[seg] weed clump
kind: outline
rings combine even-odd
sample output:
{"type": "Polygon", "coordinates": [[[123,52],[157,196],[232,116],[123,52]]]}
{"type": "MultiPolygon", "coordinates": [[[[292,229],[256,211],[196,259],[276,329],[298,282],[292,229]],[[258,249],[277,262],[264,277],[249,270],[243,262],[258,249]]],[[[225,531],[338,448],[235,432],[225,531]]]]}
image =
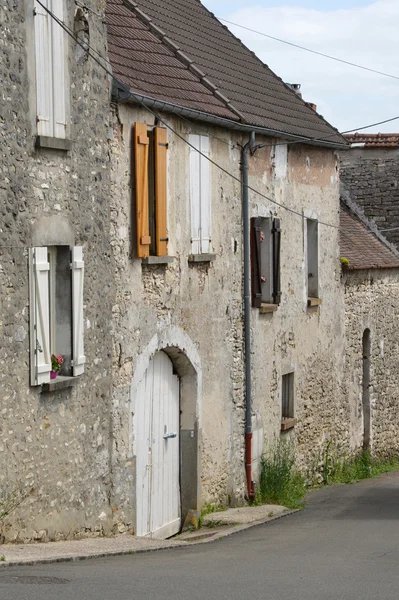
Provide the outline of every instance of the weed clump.
{"type": "Polygon", "coordinates": [[[284,442],[279,442],[274,448],[262,457],[261,464],[259,485],[257,489],[257,503],[266,503],[279,504],[293,509],[303,507],[306,490],[306,486],[305,479],[296,466],[295,451],[292,445],[284,442]]]}

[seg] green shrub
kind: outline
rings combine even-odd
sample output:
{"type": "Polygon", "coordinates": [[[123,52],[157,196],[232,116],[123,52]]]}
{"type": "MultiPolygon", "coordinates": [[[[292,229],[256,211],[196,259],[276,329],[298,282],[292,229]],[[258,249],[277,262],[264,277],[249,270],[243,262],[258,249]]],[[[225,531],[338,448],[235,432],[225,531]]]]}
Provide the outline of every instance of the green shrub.
{"type": "Polygon", "coordinates": [[[261,470],[259,484],[257,491],[257,501],[260,503],[267,503],[280,504],[290,508],[298,508],[303,506],[306,487],[304,478],[295,465],[295,452],[292,444],[281,442],[267,454],[262,457],[261,462],[261,470]]]}

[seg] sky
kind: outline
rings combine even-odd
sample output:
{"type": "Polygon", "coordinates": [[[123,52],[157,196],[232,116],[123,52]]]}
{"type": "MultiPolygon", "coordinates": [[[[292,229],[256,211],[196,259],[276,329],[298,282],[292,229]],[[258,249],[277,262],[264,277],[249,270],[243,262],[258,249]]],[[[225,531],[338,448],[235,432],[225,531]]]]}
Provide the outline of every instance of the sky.
{"type": "MultiPolygon", "coordinates": [[[[394,75],[399,76],[398,43],[399,17],[399,0],[202,0],[206,7],[217,16],[239,24],[339,58],[394,75]]],[[[274,71],[286,82],[301,84],[304,99],[317,105],[318,112],[341,131],[354,129],[399,115],[399,80],[377,75],[296,49],[237,27],[227,26],[274,71]]],[[[399,120],[365,130],[369,132],[399,132],[399,120]]]]}

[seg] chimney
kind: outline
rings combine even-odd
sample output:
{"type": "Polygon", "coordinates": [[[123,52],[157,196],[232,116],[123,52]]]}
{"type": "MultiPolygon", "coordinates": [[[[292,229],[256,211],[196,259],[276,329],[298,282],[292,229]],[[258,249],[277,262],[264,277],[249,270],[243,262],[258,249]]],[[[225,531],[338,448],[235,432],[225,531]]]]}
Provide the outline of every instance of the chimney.
{"type": "Polygon", "coordinates": [[[298,96],[302,98],[301,88],[301,84],[295,83],[292,84],[290,83],[285,84],[292,89],[298,96]]]}

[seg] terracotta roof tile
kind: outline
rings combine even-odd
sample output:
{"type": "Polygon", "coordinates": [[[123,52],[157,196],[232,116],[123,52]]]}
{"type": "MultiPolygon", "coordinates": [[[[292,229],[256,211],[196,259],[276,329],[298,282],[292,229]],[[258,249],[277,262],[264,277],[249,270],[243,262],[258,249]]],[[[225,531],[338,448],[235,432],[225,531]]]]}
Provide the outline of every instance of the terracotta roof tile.
{"type": "Polygon", "coordinates": [[[352,135],[346,135],[345,138],[352,144],[364,144],[364,148],[394,148],[399,147],[399,133],[385,134],[377,133],[379,134],[362,134],[356,133],[352,135]]]}
{"type": "Polygon", "coordinates": [[[229,109],[223,101],[215,97],[212,91],[203,85],[198,77],[189,70],[187,65],[183,64],[167,46],[151,32],[148,26],[144,23],[128,8],[123,4],[123,0],[108,0],[107,5],[108,43],[109,57],[115,77],[120,80],[134,92],[143,94],[161,100],[208,113],[232,120],[238,120],[237,115],[229,109]]]}
{"type": "MultiPolygon", "coordinates": [[[[110,60],[116,76],[118,76],[118,57],[114,50],[115,45],[123,45],[135,52],[140,50],[133,45],[137,35],[148,44],[159,54],[159,44],[166,44],[162,32],[171,40],[226,98],[225,104],[219,97],[217,104],[215,95],[205,85],[203,95],[199,91],[197,99],[186,100],[184,105],[201,110],[204,94],[214,98],[208,105],[214,102],[215,110],[210,113],[221,115],[223,106],[235,120],[239,119],[244,123],[286,134],[311,138],[321,138],[327,135],[327,141],[346,145],[345,139],[263,63],[203,6],[199,0],[108,0],[107,14],[110,25],[110,60]],[[142,24],[147,24],[147,30],[143,29],[142,24]],[[157,29],[151,29],[155,25],[157,29]]],[[[169,100],[180,104],[179,76],[176,76],[173,101],[168,87],[167,95],[169,100]]],[[[163,82],[157,80],[151,91],[158,100],[164,93],[163,82]]],[[[137,68],[131,55],[130,75],[123,81],[130,84],[135,80],[137,68]]],[[[169,55],[180,61],[180,67],[192,76],[185,61],[167,47],[169,55]]],[[[159,57],[153,59],[149,48],[148,55],[139,59],[162,66],[159,57]]],[[[152,87],[152,75],[149,71],[146,92],[150,94],[152,87]]],[[[174,79],[169,72],[167,78],[174,79]]]]}
{"type": "Polygon", "coordinates": [[[349,264],[348,268],[352,270],[359,269],[394,268],[399,266],[399,257],[360,220],[346,205],[341,202],[340,222],[340,226],[351,231],[340,230],[340,256],[349,260],[349,264]]]}

